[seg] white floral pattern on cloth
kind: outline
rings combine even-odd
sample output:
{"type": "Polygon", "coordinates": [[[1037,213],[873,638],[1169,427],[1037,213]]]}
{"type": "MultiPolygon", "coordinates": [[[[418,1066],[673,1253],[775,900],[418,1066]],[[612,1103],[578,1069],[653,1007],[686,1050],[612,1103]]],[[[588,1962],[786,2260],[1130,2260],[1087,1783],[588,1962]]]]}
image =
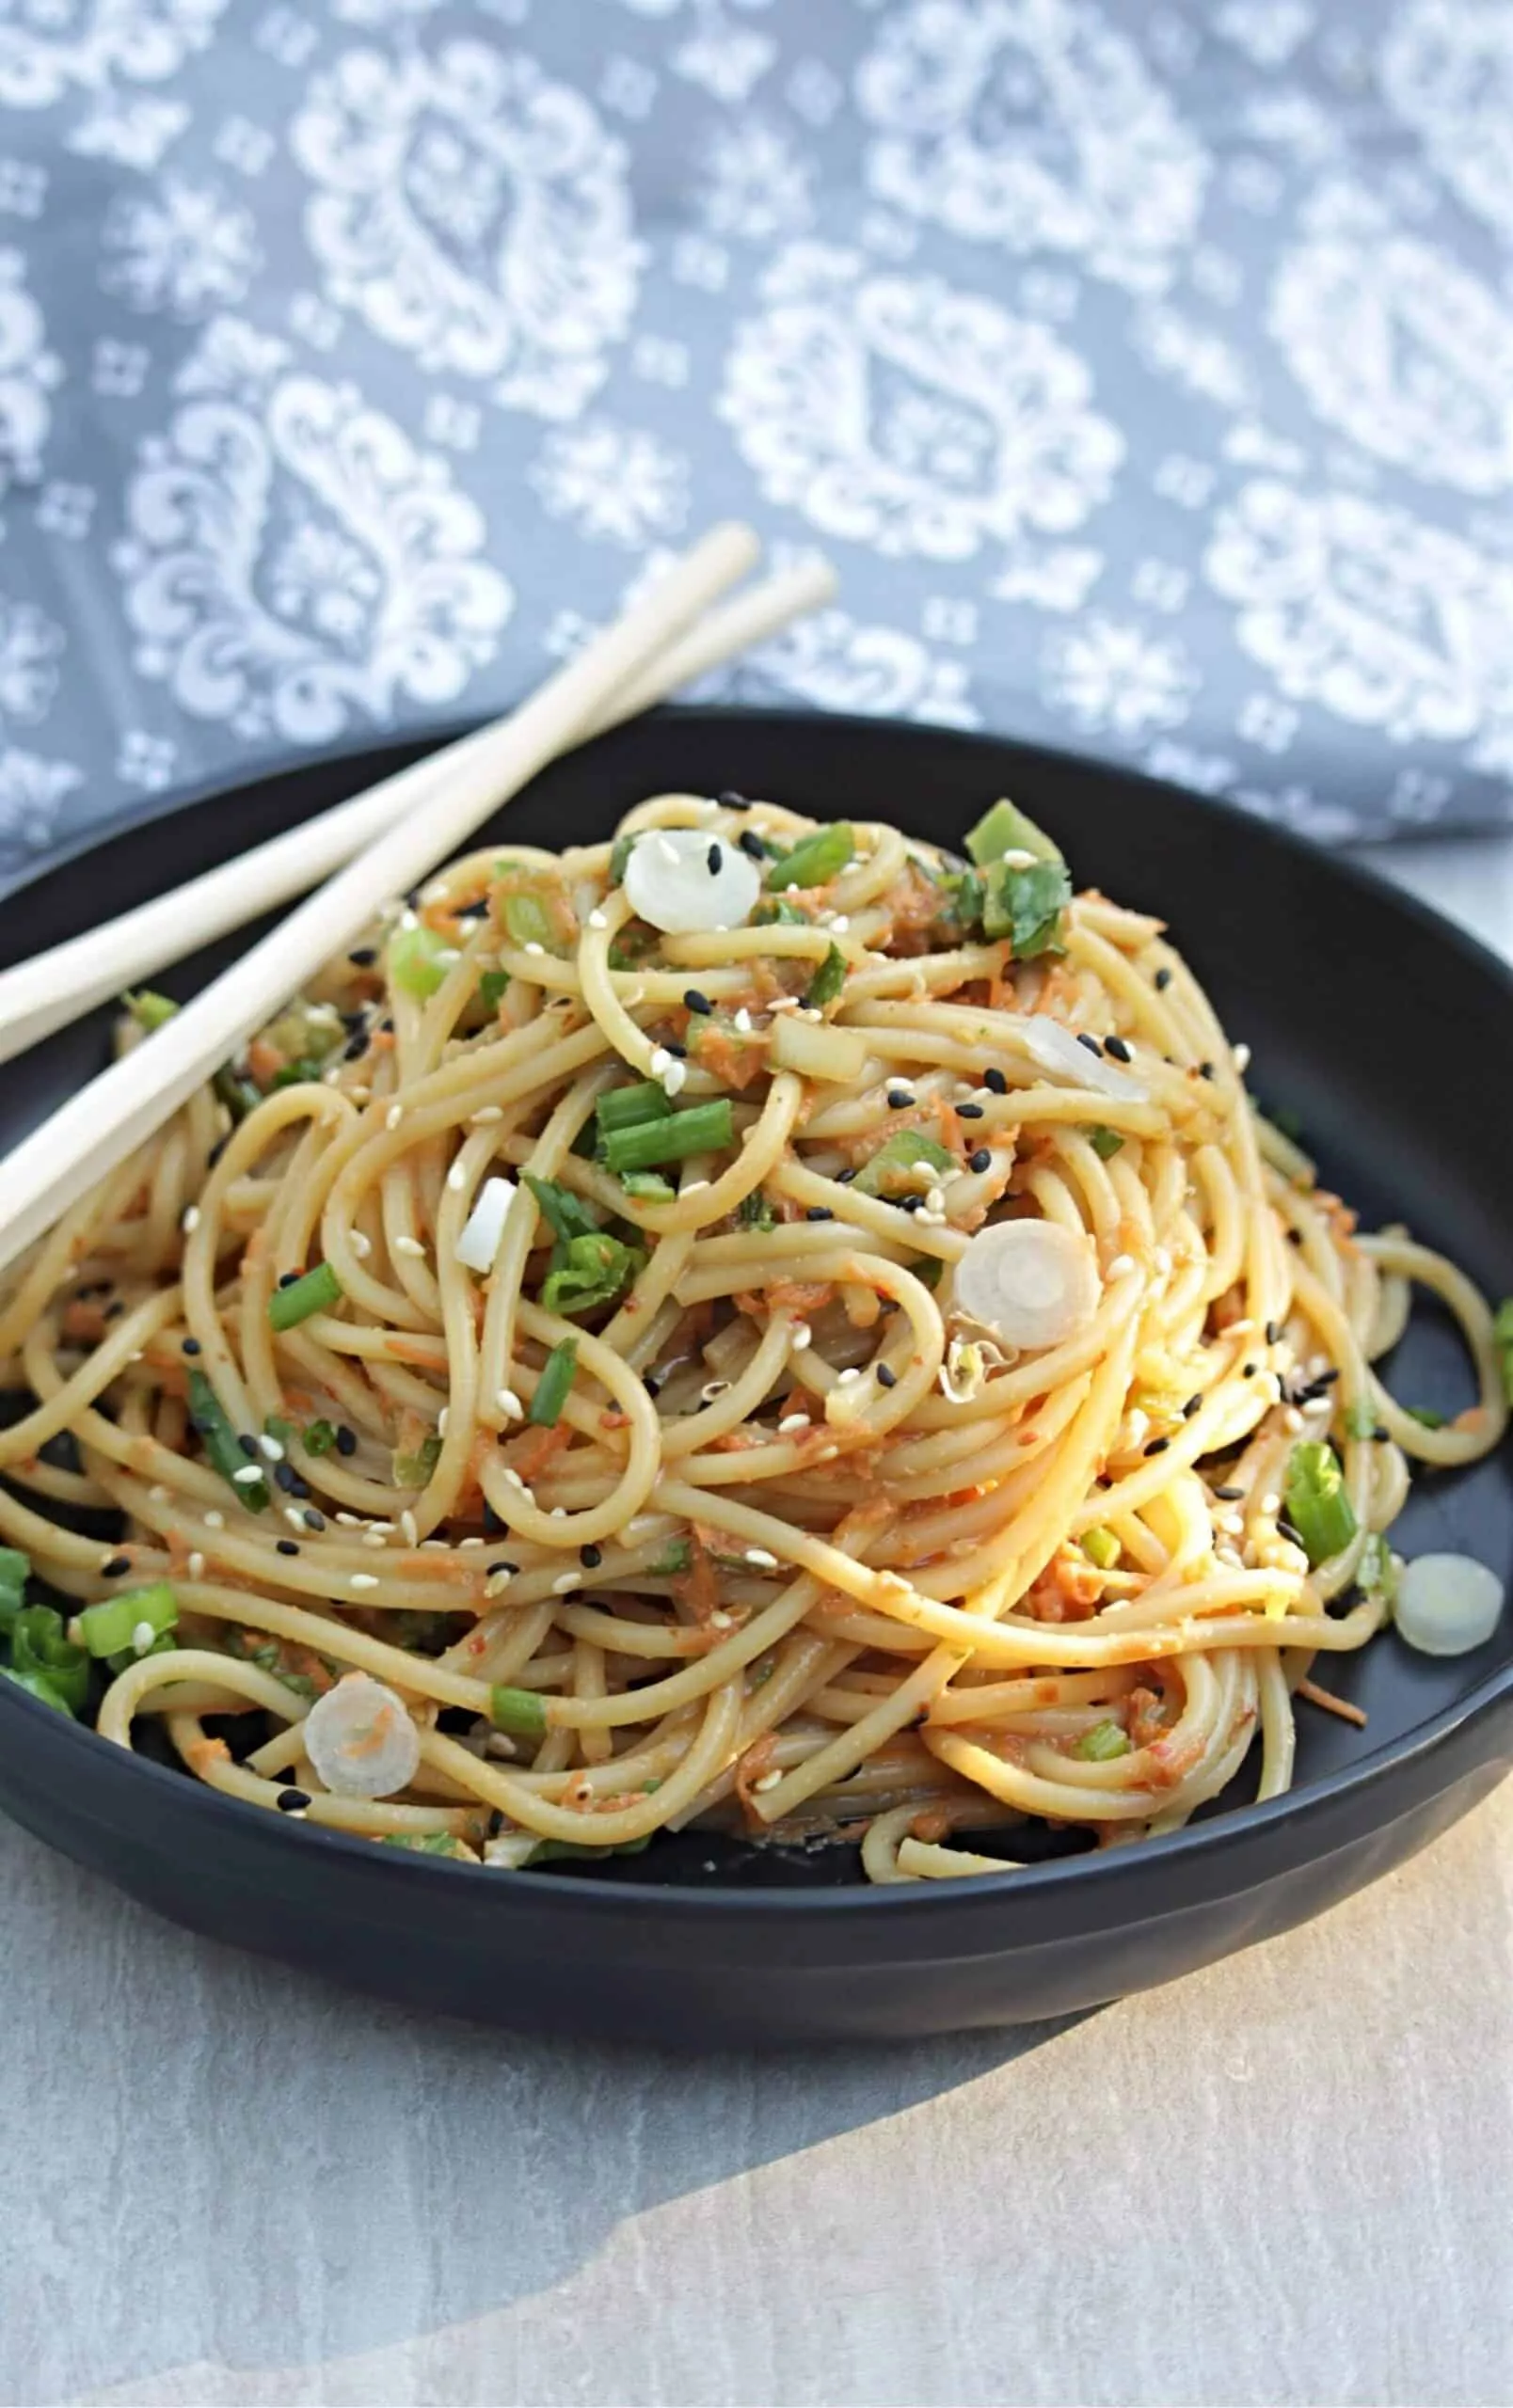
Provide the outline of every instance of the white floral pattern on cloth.
{"type": "Polygon", "coordinates": [[[478,41],[453,40],[432,53],[350,52],[315,82],[291,133],[295,155],[319,188],[307,210],[308,235],[333,301],[359,311],[376,334],[415,356],[423,368],[488,380],[498,402],[550,418],[572,418],[604,380],[606,347],[624,336],[634,306],[644,248],[632,234],[624,152],[580,93],[543,75],[533,60],[478,41]]]}
{"type": "Polygon", "coordinates": [[[1199,214],[1209,161],[1132,40],[1089,0],[913,0],[888,13],[856,79],[861,115],[878,131],[868,149],[868,180],[877,197],[970,239],[1001,243],[1013,251],[1055,250],[1079,257],[1091,271],[1137,287],[1164,286],[1172,272],[1172,255],[1191,235],[1199,214]]]}
{"type": "Polygon", "coordinates": [[[242,774],[248,761],[498,709],[711,519],[749,516],[777,560],[820,542],[841,572],[838,602],[698,692],[980,725],[1127,760],[1327,839],[1513,821],[1513,0],[0,0],[0,884],[81,838],[242,774]]]}
{"type": "Polygon", "coordinates": [[[455,700],[473,668],[489,657],[514,604],[506,579],[481,557],[486,531],[479,508],[390,420],[365,404],[352,386],[329,384],[271,359],[274,347],[231,325],[190,363],[181,383],[187,394],[165,436],[149,438],[127,493],[128,537],[116,549],[141,674],[168,681],[176,702],[195,717],[231,721],[240,735],[306,743],[334,739],[357,719],[386,722],[402,700],[428,709],[455,700]]]}
{"type": "Polygon", "coordinates": [[[953,291],[936,279],[862,276],[856,254],[798,245],[781,256],[763,284],[769,309],[738,331],[720,407],[772,500],[798,507],[816,528],[894,556],[966,560],[987,540],[1010,541],[1023,526],[1060,531],[1077,527],[1107,497],[1124,448],[1117,428],[1089,406],[1091,381],[1083,362],[1043,326],[1012,317],[990,298],[953,291]]]}

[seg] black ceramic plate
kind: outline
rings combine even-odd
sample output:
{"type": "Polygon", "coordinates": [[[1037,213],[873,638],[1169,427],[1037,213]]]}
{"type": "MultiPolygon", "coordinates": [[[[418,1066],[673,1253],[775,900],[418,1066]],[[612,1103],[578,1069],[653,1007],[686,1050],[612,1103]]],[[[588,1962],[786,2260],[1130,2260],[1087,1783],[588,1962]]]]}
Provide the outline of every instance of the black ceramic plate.
{"type": "MultiPolygon", "coordinates": [[[[1364,1733],[1304,1707],[1297,1789],[1265,1808],[1239,1806],[1159,1842],[962,1883],[869,1890],[846,1851],[794,1858],[692,1836],[600,1874],[483,1874],[288,1825],[113,1748],[0,1683],[0,1804],[41,1837],[188,1926],[401,2000],[517,2025],[701,2045],[907,2035],[1056,2015],[1168,1979],[1311,1916],[1413,1853],[1495,1783],[1513,1755],[1513,1614],[1491,1644],[1452,1664],[1413,1656],[1393,1635],[1331,1666],[1330,1679],[1369,1711],[1364,1733]]],[[[856,812],[955,844],[989,800],[1007,791],[1057,832],[1080,879],[1162,915],[1211,991],[1232,1036],[1250,1043],[1257,1093],[1298,1113],[1327,1175],[1371,1219],[1403,1217],[1498,1295],[1513,1291],[1513,1149],[1488,1069],[1513,1054],[1513,979],[1488,953],[1392,889],[1244,816],[1138,777],[1011,744],[871,721],[713,711],[666,714],[619,732],[551,769],[510,811],[510,834],[550,847],[601,833],[626,806],[656,790],[742,788],[821,816],[856,812]]],[[[109,841],[0,904],[0,961],[8,963],[224,860],[415,756],[394,747],[274,775],[109,841]]],[[[1513,1571],[1513,1483],[1506,1451],[1462,1474],[1421,1479],[1398,1531],[1409,1551],[1454,1545],[1513,1571]]],[[[0,1071],[0,1147],[8,1146],[104,1060],[107,1015],[100,1012],[0,1071]]],[[[1428,1312],[1416,1318],[1388,1375],[1405,1400],[1456,1408],[1467,1377],[1448,1329],[1428,1312]]],[[[182,996],[220,968],[234,945],[201,954],[162,982],[182,996]]]]}

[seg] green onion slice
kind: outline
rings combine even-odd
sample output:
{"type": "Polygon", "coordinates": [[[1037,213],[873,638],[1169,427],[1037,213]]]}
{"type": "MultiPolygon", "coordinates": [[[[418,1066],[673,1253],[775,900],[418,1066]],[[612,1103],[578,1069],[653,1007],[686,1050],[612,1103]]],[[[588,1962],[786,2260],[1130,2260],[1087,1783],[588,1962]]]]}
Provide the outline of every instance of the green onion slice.
{"type": "Polygon", "coordinates": [[[559,1420],[576,1374],[578,1342],[576,1339],[566,1339],[554,1345],[545,1363],[529,1407],[528,1418],[532,1425],[553,1428],[559,1420]]]}
{"type": "Polygon", "coordinates": [[[338,1274],[329,1263],[323,1263],[292,1283],[275,1290],[268,1301],[268,1320],[274,1331],[284,1332],[320,1311],[331,1309],[342,1298],[343,1292],[338,1274]]]}
{"type": "Polygon", "coordinates": [[[1289,1457],[1284,1486],[1285,1513],[1313,1566],[1338,1556],[1353,1538],[1359,1525],[1345,1484],[1343,1467],[1331,1446],[1322,1441],[1305,1441],[1294,1447],[1289,1457]]]}

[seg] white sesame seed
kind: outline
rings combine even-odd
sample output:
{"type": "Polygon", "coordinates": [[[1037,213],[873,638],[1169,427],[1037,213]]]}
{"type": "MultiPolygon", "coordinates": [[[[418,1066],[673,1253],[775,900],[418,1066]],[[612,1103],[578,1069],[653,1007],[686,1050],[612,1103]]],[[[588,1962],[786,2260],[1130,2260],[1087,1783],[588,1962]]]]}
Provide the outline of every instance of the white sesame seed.
{"type": "Polygon", "coordinates": [[[404,1107],[402,1103],[396,1102],[390,1106],[386,1114],[385,1124],[387,1130],[392,1131],[398,1127],[404,1117],[404,1107]]]}
{"type": "Polygon", "coordinates": [[[805,1413],[794,1413],[784,1418],[777,1425],[778,1434],[787,1434],[808,1428],[810,1424],[809,1418],[805,1413]]]}
{"type": "Polygon", "coordinates": [[[799,1323],[794,1325],[791,1334],[790,1342],[793,1353],[802,1352],[807,1349],[812,1343],[812,1330],[806,1323],[799,1323]]]}
{"type": "Polygon", "coordinates": [[[398,927],[405,932],[412,932],[419,927],[418,917],[412,910],[406,908],[401,910],[398,921],[398,927]]]}
{"type": "Polygon", "coordinates": [[[662,1085],[668,1099],[674,1099],[683,1090],[688,1075],[687,1062],[675,1058],[670,1063],[662,1077],[662,1085]]]}
{"type": "Polygon", "coordinates": [[[165,1484],[155,1483],[149,1490],[150,1500],[159,1504],[169,1500],[171,1492],[165,1484]]]}
{"type": "Polygon", "coordinates": [[[213,1508],[206,1511],[202,1518],[207,1526],[217,1529],[225,1527],[225,1515],[217,1509],[213,1508]]]}
{"type": "Polygon", "coordinates": [[[233,1483],[239,1485],[248,1485],[262,1481],[263,1476],[261,1466],[252,1462],[248,1462],[235,1470],[231,1476],[233,1483]]]}
{"type": "Polygon", "coordinates": [[[850,932],[850,917],[842,912],[830,915],[829,924],[832,929],[837,934],[850,932]]]}
{"type": "Polygon", "coordinates": [[[200,1551],[195,1550],[190,1553],[187,1559],[187,1569],[190,1579],[199,1580],[203,1576],[205,1570],[205,1557],[200,1551]]]}
{"type": "Polygon", "coordinates": [[[459,1549],[481,1549],[488,1543],[480,1535],[472,1534],[464,1537],[458,1542],[459,1549]]]}
{"type": "Polygon", "coordinates": [[[777,1786],[785,1776],[781,1768],[774,1768],[760,1776],[751,1786],[754,1793],[770,1791],[777,1786]]]}
{"type": "Polygon", "coordinates": [[[651,1050],[648,1066],[652,1078],[661,1079],[670,1067],[675,1057],[662,1046],[657,1046],[651,1050]]]}
{"type": "Polygon", "coordinates": [[[710,1183],[709,1180],[701,1178],[684,1183],[679,1192],[680,1197],[685,1197],[709,1189],[710,1183]]]}
{"type": "Polygon", "coordinates": [[[371,1243],[367,1236],[359,1230],[355,1229],[350,1232],[350,1244],[352,1252],[359,1260],[367,1259],[371,1253],[371,1243]]]}
{"type": "Polygon", "coordinates": [[[1273,1517],[1280,1513],[1282,1501],[1280,1495],[1272,1491],[1262,1496],[1259,1501],[1259,1512],[1263,1516],[1273,1517]]]}
{"type": "Polygon", "coordinates": [[[863,1376],[860,1369],[849,1368],[840,1371],[837,1376],[837,1385],[846,1386],[859,1382],[863,1376]]]}
{"type": "Polygon", "coordinates": [[[739,1032],[743,1034],[751,1032],[753,1024],[749,1008],[744,1006],[738,1007],[733,1016],[732,1025],[739,1032]]]}
{"type": "Polygon", "coordinates": [[[387,1544],[386,1536],[379,1530],[371,1529],[363,1534],[362,1543],[366,1547],[383,1549],[387,1544]]]}
{"type": "Polygon", "coordinates": [[[520,1419],[524,1418],[524,1409],[520,1400],[512,1388],[502,1387],[496,1392],[496,1407],[507,1419],[520,1419]]]}
{"type": "Polygon", "coordinates": [[[1239,1538],[1244,1535],[1245,1526],[1244,1518],[1239,1513],[1225,1513],[1215,1517],[1215,1527],[1228,1537],[1239,1538]]]}
{"type": "Polygon", "coordinates": [[[557,1576],[553,1581],[553,1592],[559,1594],[566,1594],[581,1586],[581,1573],[577,1571],[568,1571],[557,1576]]]}
{"type": "Polygon", "coordinates": [[[1288,1407],[1283,1414],[1283,1426],[1288,1434],[1296,1435],[1301,1432],[1304,1425],[1301,1414],[1295,1407],[1288,1407]]]}
{"type": "Polygon", "coordinates": [[[938,1186],[931,1186],[926,1193],[925,1211],[932,1215],[944,1216],[945,1203],[944,1191],[938,1186]]]}
{"type": "Polygon", "coordinates": [[[1107,1265],[1107,1278],[1113,1279],[1123,1276],[1136,1268],[1134,1258],[1127,1254],[1119,1254],[1107,1265]]]}
{"type": "Polygon", "coordinates": [[[497,1122],[503,1117],[502,1107],[496,1104],[490,1104],[479,1108],[470,1116],[471,1125],[484,1125],[497,1122]]]}
{"type": "Polygon", "coordinates": [[[135,1624],[132,1632],[132,1644],[135,1654],[138,1656],[146,1655],[152,1646],[156,1634],[151,1622],[144,1620],[135,1624]]]}
{"type": "Polygon", "coordinates": [[[733,1626],[733,1617],[722,1609],[716,1609],[709,1615],[709,1625],[714,1628],[727,1629],[733,1626]]]}
{"type": "Polygon", "coordinates": [[[596,907],[588,913],[586,925],[592,930],[598,932],[605,930],[609,925],[607,916],[601,909],[596,907]]]}
{"type": "Polygon", "coordinates": [[[465,1165],[459,1160],[451,1166],[447,1175],[446,1184],[449,1192],[459,1193],[465,1189],[467,1182],[467,1174],[465,1165]]]}
{"type": "Polygon", "coordinates": [[[1153,1267],[1157,1275],[1164,1276],[1170,1275],[1172,1268],[1172,1259],[1169,1250],[1163,1247],[1156,1247],[1152,1254],[1153,1267]]]}
{"type": "Polygon", "coordinates": [[[192,1204],[185,1208],[181,1220],[181,1229],[184,1235],[191,1235],[199,1226],[201,1216],[199,1208],[196,1205],[192,1204]]]}
{"type": "Polygon", "coordinates": [[[362,1518],[346,1510],[338,1510],[333,1517],[339,1525],[351,1528],[363,1528],[362,1518]]]}
{"type": "Polygon", "coordinates": [[[1248,1044],[1242,1042],[1234,1045],[1232,1050],[1232,1056],[1234,1067],[1236,1072],[1242,1074],[1249,1068],[1251,1058],[1251,1050],[1248,1044]]]}
{"type": "Polygon", "coordinates": [[[271,1463],[277,1463],[285,1459],[285,1450],[280,1441],[270,1434],[264,1434],[259,1436],[258,1442],[260,1449],[265,1459],[271,1463]]]}
{"type": "Polygon", "coordinates": [[[358,1572],[350,1575],[348,1578],[348,1587],[355,1592],[371,1591],[379,1585],[378,1576],[358,1572]]]}
{"type": "Polygon", "coordinates": [[[778,1565],[778,1559],[769,1551],[759,1547],[749,1547],[744,1550],[743,1560],[749,1564],[756,1568],[767,1569],[775,1569],[778,1565]]]}
{"type": "Polygon", "coordinates": [[[392,1240],[392,1249],[395,1254],[414,1259],[424,1259],[425,1248],[422,1243],[403,1232],[392,1240]]]}
{"type": "Polygon", "coordinates": [[[444,1405],[438,1413],[437,1426],[438,1435],[444,1439],[447,1434],[449,1418],[449,1409],[444,1405]]]}
{"type": "Polygon", "coordinates": [[[485,1598],[493,1598],[502,1594],[508,1586],[513,1576],[506,1571],[496,1571],[487,1577],[485,1586],[485,1598]]]}
{"type": "Polygon", "coordinates": [[[546,948],[542,943],[536,941],[530,941],[525,943],[523,950],[529,956],[536,958],[545,958],[546,948]]]}

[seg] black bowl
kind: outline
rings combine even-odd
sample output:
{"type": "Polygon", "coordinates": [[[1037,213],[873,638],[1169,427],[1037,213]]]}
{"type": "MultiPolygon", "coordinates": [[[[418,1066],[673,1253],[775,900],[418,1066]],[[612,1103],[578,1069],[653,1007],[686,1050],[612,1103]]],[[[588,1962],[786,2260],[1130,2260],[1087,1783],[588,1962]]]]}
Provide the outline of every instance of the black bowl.
{"type": "MultiPolygon", "coordinates": [[[[1414,1656],[1392,1634],[1330,1667],[1330,1681],[1369,1711],[1365,1732],[1303,1708],[1297,1789],[1265,1807],[1237,1805],[1153,1843],[963,1882],[879,1891],[863,1885],[849,1851],[790,1856],[693,1835],[603,1873],[484,1874],[284,1823],[105,1743],[0,1682],[0,1804],[36,1833],[183,1925],[398,2000],[517,2026],[706,2045],[912,2035],[1060,2015],[1169,1979],[1310,1917],[1409,1857],[1492,1787],[1513,1756],[1513,1616],[1489,1645],[1454,1663],[1414,1656]]],[[[1477,944],[1391,888],[1246,816],[1134,775],[1025,747],[907,725],[781,714],[684,710],[644,721],[556,765],[510,810],[510,834],[549,846],[600,832],[628,805],[657,790],[743,788],[825,816],[854,811],[953,843],[991,800],[1008,791],[1058,832],[1080,879],[1166,917],[1234,1036],[1250,1042],[1258,1093],[1298,1113],[1328,1176],[1370,1219],[1403,1216],[1497,1295],[1513,1289],[1513,1149],[1494,1068],[1513,1053],[1513,977],[1477,944]]],[[[408,745],[284,771],[110,840],[0,904],[0,960],[16,959],[224,860],[418,755],[408,745]]],[[[1507,1573],[1513,1560],[1513,1490],[1506,1453],[1461,1473],[1422,1478],[1398,1530],[1409,1551],[1457,1545],[1507,1573]]],[[[107,1015],[100,1011],[0,1071],[0,1146],[10,1145],[104,1059],[107,1015]]],[[[1428,1406],[1464,1402],[1465,1376],[1447,1328],[1428,1312],[1416,1317],[1389,1374],[1399,1395],[1428,1406]]],[[[199,955],[162,983],[187,994],[238,949],[229,943],[199,955]]]]}

